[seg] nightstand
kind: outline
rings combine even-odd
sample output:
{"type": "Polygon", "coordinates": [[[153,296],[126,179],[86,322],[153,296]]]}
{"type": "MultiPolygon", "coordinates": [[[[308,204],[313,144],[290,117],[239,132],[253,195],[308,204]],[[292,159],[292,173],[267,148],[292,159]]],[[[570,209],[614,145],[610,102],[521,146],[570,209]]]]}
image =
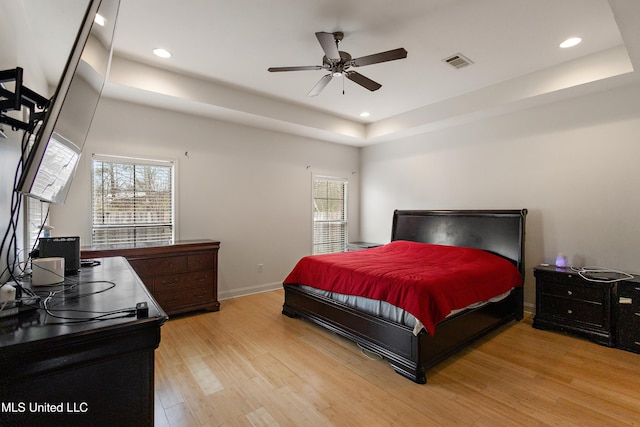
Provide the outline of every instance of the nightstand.
{"type": "Polygon", "coordinates": [[[554,266],[540,266],[534,268],[534,274],[536,278],[536,312],[532,326],[539,329],[557,330],[585,337],[597,343],[611,347],[615,346],[615,331],[612,313],[612,303],[616,283],[595,282],[586,280],[569,268],[561,268],[554,266]]]}
{"type": "Polygon", "coordinates": [[[640,353],[640,282],[628,281],[624,281],[617,284],[617,329],[616,333],[617,341],[617,347],[629,351],[640,353]]]}
{"type": "Polygon", "coordinates": [[[381,246],[383,245],[379,243],[363,242],[351,242],[347,243],[347,251],[354,251],[372,248],[373,248],[381,246]]]}

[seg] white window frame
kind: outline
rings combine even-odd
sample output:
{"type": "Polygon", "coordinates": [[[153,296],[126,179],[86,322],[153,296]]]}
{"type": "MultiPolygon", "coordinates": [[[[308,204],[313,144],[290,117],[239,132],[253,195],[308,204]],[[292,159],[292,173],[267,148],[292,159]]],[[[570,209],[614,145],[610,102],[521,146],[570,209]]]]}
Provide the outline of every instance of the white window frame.
{"type": "Polygon", "coordinates": [[[311,191],[312,205],[312,253],[315,254],[342,252],[346,251],[348,240],[348,179],[324,175],[312,175],[312,187],[311,191]],[[315,181],[329,181],[342,183],[343,187],[343,207],[342,218],[338,220],[334,219],[320,220],[316,219],[317,206],[315,194],[315,181]],[[342,242],[337,242],[339,246],[334,246],[334,250],[322,250],[319,245],[327,245],[331,243],[327,241],[320,242],[316,242],[316,225],[320,223],[338,225],[343,227],[343,237],[342,242]]]}
{"type": "MultiPolygon", "coordinates": [[[[167,166],[172,168],[172,198],[171,202],[172,206],[171,229],[171,237],[166,241],[156,243],[174,243],[178,237],[177,232],[177,173],[178,169],[177,162],[173,160],[153,159],[138,157],[122,156],[102,154],[92,154],[90,161],[91,196],[91,236],[92,246],[107,246],[113,243],[100,243],[94,241],[94,230],[95,226],[94,221],[94,161],[100,161],[124,164],[135,164],[167,166]]],[[[133,246],[137,243],[126,243],[124,244],[133,246]]]]}
{"type": "Polygon", "coordinates": [[[24,246],[25,254],[24,259],[27,259],[33,250],[37,247],[38,239],[41,237],[45,237],[44,227],[49,226],[49,214],[50,204],[29,196],[23,195],[22,198],[22,203],[25,214],[24,215],[25,224],[24,225],[24,246]]]}

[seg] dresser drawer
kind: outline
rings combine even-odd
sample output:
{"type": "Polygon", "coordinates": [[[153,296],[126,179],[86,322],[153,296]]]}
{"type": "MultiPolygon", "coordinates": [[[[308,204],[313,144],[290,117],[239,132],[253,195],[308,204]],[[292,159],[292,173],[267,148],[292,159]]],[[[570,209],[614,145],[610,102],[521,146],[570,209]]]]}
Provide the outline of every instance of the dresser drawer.
{"type": "Polygon", "coordinates": [[[139,259],[134,259],[128,261],[140,277],[163,274],[181,273],[187,271],[187,256],[172,256],[170,257],[139,259]]]}
{"type": "Polygon", "coordinates": [[[209,253],[207,254],[201,254],[189,255],[187,258],[187,270],[191,271],[210,270],[214,268],[214,264],[215,258],[213,253],[209,253]]]}
{"type": "Polygon", "coordinates": [[[157,276],[153,278],[153,291],[158,292],[181,289],[192,288],[207,286],[213,286],[214,283],[213,270],[205,271],[200,271],[171,275],[167,275],[157,276]]]}
{"type": "Polygon", "coordinates": [[[604,290],[601,288],[590,287],[583,285],[562,283],[554,281],[543,280],[540,284],[541,288],[541,293],[545,295],[551,295],[566,298],[572,300],[580,300],[600,303],[600,304],[604,303],[605,295],[604,290]]]}
{"type": "Polygon", "coordinates": [[[176,312],[180,309],[187,308],[192,305],[200,305],[210,303],[214,301],[214,293],[212,287],[208,286],[209,287],[189,288],[181,290],[174,290],[158,292],[154,292],[154,297],[158,303],[165,311],[176,312]]]}
{"type": "Polygon", "coordinates": [[[618,285],[617,315],[618,319],[617,330],[617,344],[619,348],[633,352],[640,353],[640,284],[624,282],[618,285]]]}
{"type": "Polygon", "coordinates": [[[622,282],[619,286],[618,294],[622,297],[631,298],[633,306],[640,309],[640,284],[636,283],[632,283],[622,282]]]}
{"type": "Polygon", "coordinates": [[[569,299],[550,295],[542,295],[541,305],[543,308],[545,316],[551,316],[556,318],[560,321],[573,322],[577,322],[592,325],[600,328],[604,327],[605,314],[604,307],[602,304],[569,299]]]}

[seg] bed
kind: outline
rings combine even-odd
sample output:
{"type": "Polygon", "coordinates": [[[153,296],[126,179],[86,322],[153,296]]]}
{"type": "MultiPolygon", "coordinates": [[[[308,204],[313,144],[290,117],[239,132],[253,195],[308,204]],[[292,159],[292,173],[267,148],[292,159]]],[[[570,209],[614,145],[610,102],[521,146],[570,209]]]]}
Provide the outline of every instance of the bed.
{"type": "MultiPolygon", "coordinates": [[[[285,279],[283,314],[290,317],[306,319],[355,342],[363,348],[385,358],[396,372],[420,384],[427,383],[426,371],[446,358],[503,325],[523,318],[523,286],[515,286],[498,301],[459,310],[439,321],[428,331],[388,316],[366,312],[351,303],[311,289],[303,283],[288,283],[285,279]]],[[[524,278],[524,248],[526,209],[518,210],[396,210],[393,215],[391,242],[403,241],[455,247],[479,249],[507,260],[518,270],[520,278],[524,278]]]]}

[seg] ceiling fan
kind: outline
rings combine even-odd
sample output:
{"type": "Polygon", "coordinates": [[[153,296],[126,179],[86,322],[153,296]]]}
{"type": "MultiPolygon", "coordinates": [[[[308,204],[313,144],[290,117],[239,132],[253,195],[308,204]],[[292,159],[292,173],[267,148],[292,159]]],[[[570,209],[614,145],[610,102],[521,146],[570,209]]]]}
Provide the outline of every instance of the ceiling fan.
{"type": "Polygon", "coordinates": [[[322,61],[323,65],[309,66],[273,67],[267,69],[271,72],[297,71],[312,70],[326,70],[330,72],[322,77],[307,95],[310,96],[317,96],[327,85],[333,77],[343,76],[369,90],[374,91],[379,89],[382,85],[349,68],[354,67],[359,67],[384,62],[406,58],[408,53],[404,48],[400,48],[365,56],[353,59],[349,53],[338,50],[338,45],[345,35],[341,32],[316,32],[315,34],[325,54],[322,61]]]}

